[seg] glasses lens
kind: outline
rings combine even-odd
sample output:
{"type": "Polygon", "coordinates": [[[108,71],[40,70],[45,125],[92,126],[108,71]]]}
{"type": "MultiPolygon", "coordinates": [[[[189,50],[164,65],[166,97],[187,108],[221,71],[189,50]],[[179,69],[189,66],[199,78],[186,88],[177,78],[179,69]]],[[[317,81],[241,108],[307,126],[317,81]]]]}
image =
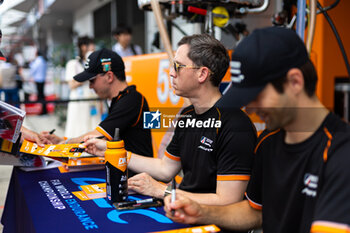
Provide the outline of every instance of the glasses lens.
{"type": "Polygon", "coordinates": [[[178,72],[178,65],[175,61],[173,65],[175,72],[178,72]]]}

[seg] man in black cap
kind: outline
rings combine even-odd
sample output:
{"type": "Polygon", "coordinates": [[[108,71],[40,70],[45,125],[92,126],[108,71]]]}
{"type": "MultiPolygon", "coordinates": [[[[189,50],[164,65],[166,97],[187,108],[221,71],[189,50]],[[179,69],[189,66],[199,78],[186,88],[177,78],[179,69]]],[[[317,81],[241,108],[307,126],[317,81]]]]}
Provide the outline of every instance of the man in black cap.
{"type": "Polygon", "coordinates": [[[149,110],[147,101],[143,95],[137,91],[134,85],[128,86],[125,76],[124,63],[120,56],[111,50],[103,49],[94,52],[89,56],[85,65],[85,71],[75,76],[74,79],[79,82],[90,81],[90,88],[92,88],[100,98],[111,100],[108,116],[94,130],[75,138],[67,139],[62,138],[47,132],[42,133],[54,143],[80,143],[86,136],[93,137],[98,137],[103,136],[109,140],[113,140],[115,129],[119,127],[120,137],[125,143],[126,150],[146,156],[153,157],[151,134],[150,129],[144,129],[142,120],[143,112],[149,110]]]}
{"type": "Polygon", "coordinates": [[[216,224],[224,228],[239,230],[244,230],[262,227],[264,232],[282,233],[309,232],[350,232],[350,204],[349,200],[350,192],[350,155],[350,126],[332,113],[320,102],[315,93],[317,78],[316,72],[303,43],[294,31],[283,28],[274,27],[255,30],[252,34],[240,43],[234,52],[231,63],[232,87],[219,104],[228,107],[246,106],[247,110],[256,112],[266,123],[266,129],[260,136],[255,151],[255,158],[253,170],[246,194],[247,200],[235,204],[222,207],[213,207],[200,205],[181,195],[177,195],[177,200],[171,204],[169,198],[165,199],[165,208],[167,216],[178,222],[189,223],[207,223],[216,224]],[[170,213],[175,210],[174,216],[170,213]]]}

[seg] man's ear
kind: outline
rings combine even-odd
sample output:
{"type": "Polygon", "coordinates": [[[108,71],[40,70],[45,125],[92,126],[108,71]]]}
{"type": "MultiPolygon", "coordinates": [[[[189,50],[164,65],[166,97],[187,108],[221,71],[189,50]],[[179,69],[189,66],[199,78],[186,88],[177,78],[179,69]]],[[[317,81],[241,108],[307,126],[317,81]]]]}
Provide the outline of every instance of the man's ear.
{"type": "Polygon", "coordinates": [[[204,83],[205,81],[210,79],[210,70],[206,67],[201,67],[199,71],[200,72],[199,75],[198,80],[200,83],[204,83]]]}
{"type": "Polygon", "coordinates": [[[108,83],[111,83],[113,81],[114,77],[114,73],[112,71],[108,71],[107,74],[108,78],[107,79],[108,83]]]}
{"type": "Polygon", "coordinates": [[[303,74],[300,69],[296,68],[291,68],[287,73],[287,81],[286,85],[289,85],[291,89],[294,93],[298,93],[303,91],[304,89],[304,79],[303,74]]]}

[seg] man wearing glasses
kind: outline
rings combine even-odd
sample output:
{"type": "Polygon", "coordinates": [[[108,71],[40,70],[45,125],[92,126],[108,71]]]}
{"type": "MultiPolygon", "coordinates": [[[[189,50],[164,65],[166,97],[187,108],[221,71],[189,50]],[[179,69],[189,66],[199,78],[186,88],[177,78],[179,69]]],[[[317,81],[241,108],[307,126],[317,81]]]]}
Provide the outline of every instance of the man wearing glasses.
{"type": "MultiPolygon", "coordinates": [[[[236,202],[242,200],[251,172],[253,150],[256,140],[255,129],[248,117],[239,109],[233,109],[229,111],[217,107],[216,103],[221,97],[219,85],[229,66],[229,57],[225,48],[219,41],[209,35],[203,34],[184,37],[180,42],[174,59],[174,63],[170,73],[175,94],[189,99],[192,105],[183,110],[177,124],[174,135],[163,156],[157,156],[162,158],[148,158],[132,153],[128,164],[128,168],[139,174],[129,179],[128,184],[130,188],[145,195],[162,198],[168,193],[170,187],[157,181],[169,182],[182,168],[184,176],[177,193],[181,193],[199,202],[214,205],[222,205],[236,202]]],[[[87,150],[94,154],[103,155],[107,145],[103,140],[91,139],[85,143],[87,150]]]]}
{"type": "Polygon", "coordinates": [[[59,137],[56,135],[43,132],[46,137],[54,143],[78,143],[83,141],[84,137],[88,135],[95,137],[100,137],[104,136],[107,140],[112,140],[115,132],[115,128],[119,128],[120,137],[125,143],[126,150],[146,156],[153,157],[151,134],[149,129],[143,129],[142,115],[144,111],[149,111],[148,103],[144,96],[136,90],[135,85],[128,85],[125,79],[124,62],[118,54],[108,49],[103,49],[94,52],[89,56],[85,65],[85,70],[73,77],[76,81],[81,82],[89,81],[91,87],[101,99],[106,99],[111,100],[108,116],[93,130],[76,138],[66,139],[59,137]]]}

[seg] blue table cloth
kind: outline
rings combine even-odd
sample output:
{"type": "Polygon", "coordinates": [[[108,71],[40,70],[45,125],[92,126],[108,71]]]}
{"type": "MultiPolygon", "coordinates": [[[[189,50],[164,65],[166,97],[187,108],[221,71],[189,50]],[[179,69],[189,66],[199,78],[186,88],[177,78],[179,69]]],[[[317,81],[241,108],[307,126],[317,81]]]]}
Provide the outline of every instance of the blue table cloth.
{"type": "MultiPolygon", "coordinates": [[[[14,168],[11,178],[3,214],[1,222],[4,226],[3,233],[64,233],[97,232],[110,233],[108,232],[135,233],[150,232],[189,227],[189,225],[180,224],[173,222],[164,215],[163,207],[143,209],[119,211],[117,210],[103,198],[99,199],[84,201],[80,200],[71,193],[75,191],[80,191],[79,186],[83,185],[100,183],[105,182],[105,170],[70,173],[61,174],[57,168],[42,171],[24,172],[18,168],[14,168]]],[[[132,200],[146,198],[138,195],[128,197],[132,200]]]]}

